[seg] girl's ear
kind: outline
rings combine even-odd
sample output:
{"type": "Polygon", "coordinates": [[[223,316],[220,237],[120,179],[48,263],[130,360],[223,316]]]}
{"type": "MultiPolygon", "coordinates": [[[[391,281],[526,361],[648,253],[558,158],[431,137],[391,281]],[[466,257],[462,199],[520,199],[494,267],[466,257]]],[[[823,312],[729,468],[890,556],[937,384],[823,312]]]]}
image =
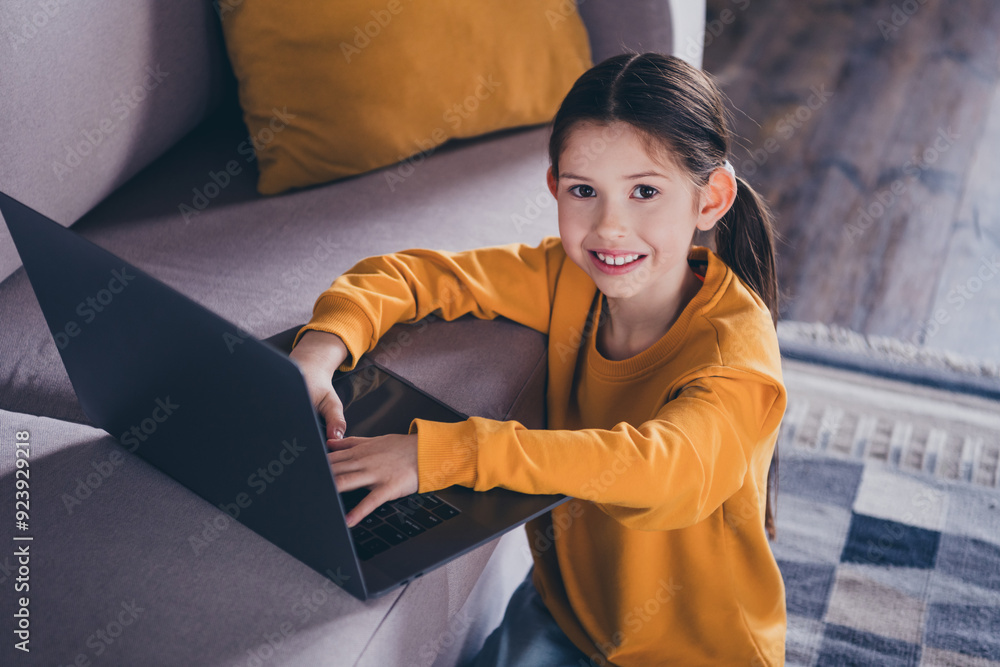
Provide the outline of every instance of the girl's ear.
{"type": "Polygon", "coordinates": [[[708,182],[701,190],[700,208],[698,214],[697,228],[703,231],[711,230],[715,225],[731,208],[736,198],[737,190],[736,177],[720,166],[712,174],[708,182]]]}
{"type": "Polygon", "coordinates": [[[557,198],[557,180],[553,173],[552,167],[550,166],[547,171],[546,177],[549,190],[554,198],[557,198]]]}

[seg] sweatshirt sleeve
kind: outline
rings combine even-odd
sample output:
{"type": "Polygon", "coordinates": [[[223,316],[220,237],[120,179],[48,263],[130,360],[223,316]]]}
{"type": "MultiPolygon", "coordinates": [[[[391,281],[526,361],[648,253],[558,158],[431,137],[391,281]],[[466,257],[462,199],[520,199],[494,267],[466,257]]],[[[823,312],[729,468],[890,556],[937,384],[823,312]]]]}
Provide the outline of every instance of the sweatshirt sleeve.
{"type": "Polygon", "coordinates": [[[544,333],[548,332],[555,281],[565,256],[558,237],[549,237],[535,248],[521,243],[459,252],[414,249],[387,255],[365,258],[340,277],[317,298],[310,321],[296,334],[293,347],[307,330],[314,329],[336,334],[342,338],[351,355],[340,370],[351,370],[363,353],[371,350],[386,331],[398,322],[413,322],[433,313],[449,321],[468,313],[485,320],[502,316],[544,333]]]}
{"type": "Polygon", "coordinates": [[[418,434],[419,492],[426,492],[457,484],[481,491],[496,487],[534,494],[562,494],[596,502],[601,509],[630,529],[667,530],[693,525],[710,515],[742,486],[752,460],[765,454],[769,462],[772,439],[762,438],[776,429],[784,410],[784,390],[779,383],[747,372],[739,377],[725,376],[702,377],[687,384],[680,393],[661,408],[654,418],[636,426],[622,422],[610,429],[530,430],[515,422],[501,422],[474,417],[457,425],[414,420],[410,430],[418,434]]]}

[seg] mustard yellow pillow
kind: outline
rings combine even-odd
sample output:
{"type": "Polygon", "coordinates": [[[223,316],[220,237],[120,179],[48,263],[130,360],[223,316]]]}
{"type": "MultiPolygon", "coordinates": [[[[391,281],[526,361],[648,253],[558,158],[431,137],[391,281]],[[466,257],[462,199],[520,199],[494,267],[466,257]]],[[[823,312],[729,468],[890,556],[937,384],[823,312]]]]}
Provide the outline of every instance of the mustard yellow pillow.
{"type": "Polygon", "coordinates": [[[366,172],[427,152],[451,138],[470,137],[505,128],[549,122],[574,81],[592,64],[587,35],[573,0],[358,0],[314,1],[220,0],[218,6],[229,56],[238,81],[241,106],[259,162],[258,192],[268,195],[366,172]]]}

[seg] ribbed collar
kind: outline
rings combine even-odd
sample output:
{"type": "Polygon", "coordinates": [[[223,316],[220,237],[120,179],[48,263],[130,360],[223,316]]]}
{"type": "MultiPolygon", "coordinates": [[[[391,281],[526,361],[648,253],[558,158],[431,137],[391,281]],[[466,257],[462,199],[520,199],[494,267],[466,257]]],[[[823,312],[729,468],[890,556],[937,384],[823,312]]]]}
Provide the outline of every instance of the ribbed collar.
{"type": "Polygon", "coordinates": [[[586,358],[591,370],[603,376],[614,379],[630,379],[651,371],[665,363],[673,356],[686,336],[692,319],[709,306],[729,283],[731,270],[719,257],[705,246],[693,246],[688,255],[689,265],[707,262],[704,281],[699,290],[684,308],[669,330],[653,345],[635,356],[619,361],[606,359],[596,348],[596,327],[592,324],[603,305],[604,296],[599,291],[591,311],[586,358]]]}

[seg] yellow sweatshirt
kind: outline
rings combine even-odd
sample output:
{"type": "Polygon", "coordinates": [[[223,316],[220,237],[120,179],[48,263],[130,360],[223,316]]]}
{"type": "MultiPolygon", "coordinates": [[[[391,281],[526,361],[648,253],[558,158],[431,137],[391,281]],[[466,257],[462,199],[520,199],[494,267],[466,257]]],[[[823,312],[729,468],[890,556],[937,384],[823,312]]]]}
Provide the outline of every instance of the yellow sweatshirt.
{"type": "Polygon", "coordinates": [[[526,493],[563,494],[574,498],[526,526],[535,564],[534,584],[561,629],[597,665],[648,667],[656,665],[783,665],[786,622],[783,583],[764,531],[767,472],[786,403],[776,334],[766,305],[708,248],[692,247],[688,263],[704,277],[703,285],[667,333],[649,349],[624,361],[607,360],[595,349],[593,322],[602,301],[591,278],[568,258],[559,239],[552,236],[536,247],[519,244],[456,253],[414,250],[362,260],[317,299],[312,319],[297,335],[312,328],[338,334],[352,355],[341,369],[349,370],[395,322],[415,321],[433,312],[447,321],[468,313],[484,319],[504,316],[548,335],[547,430],[529,430],[518,424],[473,417],[456,425],[415,420],[410,430],[418,434],[419,492],[426,492],[457,484],[480,490],[501,487],[526,493]]]}

